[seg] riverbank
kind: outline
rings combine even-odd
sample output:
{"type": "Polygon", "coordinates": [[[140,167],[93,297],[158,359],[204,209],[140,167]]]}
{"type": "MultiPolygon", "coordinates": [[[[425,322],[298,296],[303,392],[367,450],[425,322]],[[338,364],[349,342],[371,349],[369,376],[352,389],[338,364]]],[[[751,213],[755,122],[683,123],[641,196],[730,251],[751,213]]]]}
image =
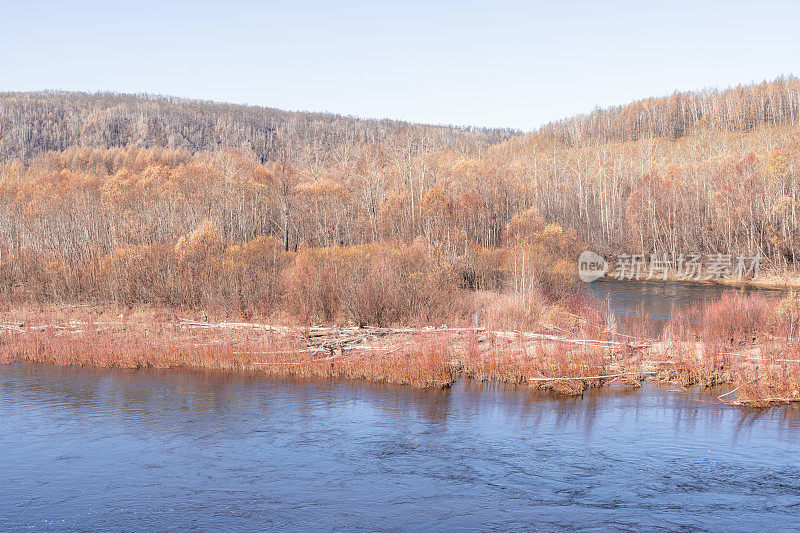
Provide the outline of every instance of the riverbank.
{"type": "MultiPolygon", "coordinates": [[[[793,289],[800,288],[800,274],[792,273],[775,273],[767,271],[768,272],[760,273],[756,279],[740,279],[734,276],[724,277],[717,279],[698,279],[691,277],[685,277],[669,274],[665,279],[663,275],[656,275],[649,278],[645,271],[640,279],[657,282],[661,281],[729,286],[733,288],[739,288],[743,287],[750,288],[793,289]]],[[[628,281],[635,282],[640,280],[635,278],[621,277],[612,273],[608,273],[602,277],[620,281],[628,281]]]]}
{"type": "Polygon", "coordinates": [[[3,361],[132,368],[185,368],[203,370],[243,371],[265,374],[332,379],[357,379],[423,387],[449,387],[459,374],[478,379],[520,383],[530,381],[534,385],[573,394],[582,392],[593,381],[598,385],[608,367],[608,355],[625,344],[604,335],[593,338],[571,338],[543,333],[487,330],[480,327],[339,327],[278,325],[252,322],[210,322],[180,318],[165,321],[163,314],[139,312],[130,317],[124,315],[95,317],[82,312],[77,316],[29,315],[26,321],[0,323],[0,355],[3,361]],[[598,377],[567,383],[543,378],[566,375],[598,377]]]}
{"type": "MultiPolygon", "coordinates": [[[[707,329],[701,336],[676,320],[660,339],[639,338],[586,324],[580,330],[555,332],[500,330],[477,326],[465,327],[430,326],[385,328],[373,327],[301,326],[252,322],[210,321],[182,317],[160,310],[143,310],[119,314],[87,308],[33,313],[28,309],[25,320],[0,320],[0,361],[120,368],[179,368],[327,379],[353,379],[421,387],[449,387],[459,376],[486,382],[521,384],[569,395],[582,395],[586,390],[616,383],[636,388],[646,381],[668,382],[684,386],[730,386],[730,391],[719,400],[739,405],[758,406],[800,401],[800,350],[793,340],[768,333],[753,335],[751,329],[731,331],[720,325],[721,317],[715,316],[718,336],[712,337],[707,329]]],[[[720,304],[744,317],[753,317],[754,309],[740,309],[728,301],[720,304]]],[[[740,296],[739,305],[754,305],[740,296]]]]}

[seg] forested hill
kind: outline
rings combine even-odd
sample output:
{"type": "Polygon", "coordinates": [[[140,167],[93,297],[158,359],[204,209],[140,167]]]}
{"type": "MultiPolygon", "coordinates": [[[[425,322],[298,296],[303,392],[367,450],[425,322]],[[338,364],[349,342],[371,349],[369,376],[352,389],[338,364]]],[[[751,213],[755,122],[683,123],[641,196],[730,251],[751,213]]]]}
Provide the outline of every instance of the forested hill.
{"type": "MultiPolygon", "coordinates": [[[[321,162],[351,148],[373,143],[388,145],[407,144],[410,137],[427,145],[425,149],[457,148],[460,152],[472,154],[513,137],[520,132],[509,129],[490,129],[412,124],[400,121],[363,119],[327,113],[292,112],[275,109],[159,96],[125,94],[42,91],[0,93],[0,161],[27,160],[45,151],[62,151],[68,148],[162,148],[197,153],[232,147],[252,152],[263,162],[278,159],[278,152],[288,152],[295,163],[321,162]]],[[[652,98],[568,118],[545,125],[531,135],[551,138],[570,146],[656,138],[678,138],[700,130],[749,131],[764,125],[800,125],[800,78],[786,77],[772,81],[721,90],[713,89],[676,93],[668,97],[652,98]]]]}
{"type": "MultiPolygon", "coordinates": [[[[682,253],[763,255],[766,267],[800,270],[800,79],[786,78],[728,90],[678,94],[576,117],[525,135],[503,130],[478,130],[358,119],[326,114],[292,113],[270,109],[174,99],[109,94],[45,93],[0,95],[0,251],[28,252],[39,261],[82,267],[107,255],[173,245],[200,227],[217,229],[224,245],[247,243],[262,237],[277,238],[283,250],[418,242],[442,264],[462,265],[462,276],[476,286],[496,286],[515,266],[500,260],[523,239],[556,239],[557,246],[578,241],[605,255],[628,253],[678,256],[682,253]]],[[[573,257],[564,247],[557,256],[573,257]]]]}
{"type": "Polygon", "coordinates": [[[424,138],[433,148],[456,147],[463,149],[480,149],[512,137],[515,132],[509,129],[483,129],[463,127],[419,125],[393,120],[370,120],[325,113],[291,112],[276,109],[147,95],[45,91],[0,93],[0,160],[26,160],[45,151],[60,151],[74,147],[97,148],[162,148],[195,152],[210,152],[231,147],[252,151],[263,162],[276,158],[276,151],[287,150],[297,162],[323,158],[349,147],[365,143],[388,143],[411,134],[424,138]]]}
{"type": "Polygon", "coordinates": [[[686,92],[678,92],[666,97],[644,99],[625,105],[596,110],[591,113],[551,123],[541,128],[537,133],[553,136],[571,145],[590,143],[594,144],[612,141],[633,141],[645,138],[665,137],[674,139],[703,129],[737,131],[749,131],[764,125],[798,125],[800,121],[800,80],[796,77],[783,77],[772,81],[721,90],[714,89],[686,92]]]}

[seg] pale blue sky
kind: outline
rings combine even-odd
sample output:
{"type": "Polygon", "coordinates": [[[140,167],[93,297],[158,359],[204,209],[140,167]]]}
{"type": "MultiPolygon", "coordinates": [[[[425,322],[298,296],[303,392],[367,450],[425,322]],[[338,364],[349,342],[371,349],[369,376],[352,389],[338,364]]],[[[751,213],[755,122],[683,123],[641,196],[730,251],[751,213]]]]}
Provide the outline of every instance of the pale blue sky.
{"type": "Polygon", "coordinates": [[[327,111],[364,117],[393,118],[417,122],[510,127],[528,130],[555,119],[636,99],[709,86],[723,87],[800,72],[800,2],[500,2],[168,2],[40,2],[0,1],[0,90],[55,89],[154,93],[299,110],[327,111]]]}

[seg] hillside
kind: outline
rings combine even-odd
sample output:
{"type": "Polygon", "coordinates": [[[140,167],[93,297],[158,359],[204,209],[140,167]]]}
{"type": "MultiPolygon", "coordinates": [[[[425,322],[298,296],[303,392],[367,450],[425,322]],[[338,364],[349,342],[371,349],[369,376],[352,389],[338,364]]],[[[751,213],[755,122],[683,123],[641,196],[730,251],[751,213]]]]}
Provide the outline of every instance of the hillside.
{"type": "Polygon", "coordinates": [[[800,122],[800,79],[794,77],[782,78],[773,81],[734,87],[726,90],[710,89],[699,91],[677,92],[668,97],[650,98],[606,109],[598,109],[591,113],[553,122],[539,129],[539,134],[552,136],[570,145],[636,140],[661,137],[674,139],[703,130],[736,131],[751,131],[763,126],[796,125],[800,122]]]}
{"type": "Polygon", "coordinates": [[[382,143],[406,134],[410,130],[419,130],[435,144],[441,146],[482,147],[509,138],[514,131],[416,125],[390,120],[367,120],[326,113],[289,112],[276,109],[145,95],[43,91],[26,93],[0,93],[0,160],[26,160],[45,151],[62,151],[73,146],[106,149],[120,147],[163,148],[190,152],[213,151],[230,147],[250,150],[263,162],[275,158],[279,149],[289,150],[301,161],[327,156],[333,152],[362,143],[382,143]]]}
{"type": "MultiPolygon", "coordinates": [[[[800,177],[797,78],[722,91],[706,91],[650,100],[565,121],[522,136],[508,131],[457,129],[162,98],[72,93],[5,94],[0,99],[0,289],[6,300],[151,302],[197,306],[213,301],[218,305],[282,309],[298,294],[361,299],[359,291],[383,291],[383,282],[366,288],[336,286],[366,280],[370,272],[398,282],[417,275],[416,303],[406,302],[402,317],[412,319],[438,290],[499,289],[525,293],[534,287],[560,294],[574,279],[574,257],[586,247],[604,254],[763,254],[765,270],[784,275],[797,272],[800,177]],[[629,126],[630,117],[652,117],[636,126],[629,126]]],[[[336,302],[315,310],[315,316],[337,316],[336,302]]]]}

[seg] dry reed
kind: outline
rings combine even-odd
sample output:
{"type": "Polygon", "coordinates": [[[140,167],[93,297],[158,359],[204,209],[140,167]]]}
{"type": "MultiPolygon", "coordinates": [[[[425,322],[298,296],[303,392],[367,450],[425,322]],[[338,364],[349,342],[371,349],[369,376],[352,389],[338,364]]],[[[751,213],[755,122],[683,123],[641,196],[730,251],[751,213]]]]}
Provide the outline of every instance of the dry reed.
{"type": "MultiPolygon", "coordinates": [[[[719,399],[738,405],[761,406],[800,400],[800,345],[797,341],[798,301],[793,295],[783,300],[729,293],[720,300],[674,316],[657,342],[641,338],[650,326],[643,322],[639,334],[620,335],[596,307],[561,304],[540,307],[532,330],[489,330],[474,324],[470,327],[317,327],[181,320],[173,311],[154,309],[102,311],[89,307],[25,309],[0,314],[0,361],[135,368],[175,368],[234,371],[318,379],[356,379],[424,387],[448,387],[459,376],[489,382],[525,385],[575,395],[613,381],[635,386],[648,379],[688,386],[729,386],[732,390],[719,399]]],[[[495,313],[489,322],[499,327],[495,313]]]]}

